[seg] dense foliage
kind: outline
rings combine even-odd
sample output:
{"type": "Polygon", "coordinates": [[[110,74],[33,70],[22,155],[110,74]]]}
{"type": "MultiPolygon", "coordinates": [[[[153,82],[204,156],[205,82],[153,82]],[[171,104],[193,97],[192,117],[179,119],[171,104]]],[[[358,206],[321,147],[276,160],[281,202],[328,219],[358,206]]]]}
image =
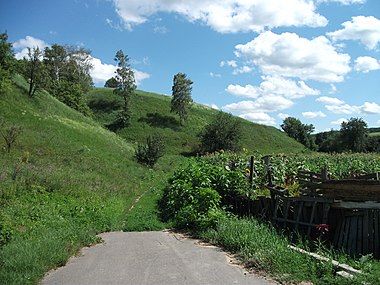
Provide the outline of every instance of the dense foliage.
{"type": "Polygon", "coordinates": [[[204,130],[199,134],[201,143],[200,148],[201,152],[206,153],[212,153],[216,151],[224,150],[231,151],[235,151],[239,149],[239,144],[241,139],[242,133],[240,122],[234,117],[230,114],[220,111],[215,115],[213,119],[209,124],[205,126],[204,130]]]}
{"type": "Polygon", "coordinates": [[[11,78],[14,72],[14,69],[15,61],[12,49],[12,44],[8,41],[8,37],[7,33],[1,33],[0,36],[0,92],[4,92],[4,89],[8,88],[11,82],[11,78]]]}
{"type": "Polygon", "coordinates": [[[311,123],[310,125],[304,124],[298,119],[291,117],[287,117],[283,122],[283,124],[281,124],[281,127],[288,135],[304,145],[306,147],[313,150],[317,148],[315,144],[314,139],[310,134],[314,131],[314,127],[311,123]]]}
{"type": "Polygon", "coordinates": [[[135,153],[136,158],[139,163],[145,164],[151,167],[153,167],[156,162],[157,162],[159,158],[163,156],[165,151],[165,144],[164,140],[162,136],[155,134],[157,135],[152,135],[147,137],[145,143],[139,143],[135,153]]]}

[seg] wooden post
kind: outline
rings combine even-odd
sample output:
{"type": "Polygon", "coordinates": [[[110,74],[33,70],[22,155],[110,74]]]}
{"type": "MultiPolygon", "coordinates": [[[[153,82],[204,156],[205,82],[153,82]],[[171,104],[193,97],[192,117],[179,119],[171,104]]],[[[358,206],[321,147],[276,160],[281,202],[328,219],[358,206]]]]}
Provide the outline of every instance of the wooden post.
{"type": "Polygon", "coordinates": [[[264,157],[263,157],[265,164],[267,168],[268,181],[268,185],[271,186],[273,186],[272,181],[272,176],[270,168],[270,156],[268,155],[264,157]]]}
{"type": "Polygon", "coordinates": [[[251,156],[250,159],[250,175],[249,180],[252,186],[253,179],[254,163],[254,156],[251,156]]]}
{"type": "Polygon", "coordinates": [[[324,180],[328,180],[329,179],[328,174],[327,167],[323,167],[321,170],[321,178],[324,182],[324,180]]]}

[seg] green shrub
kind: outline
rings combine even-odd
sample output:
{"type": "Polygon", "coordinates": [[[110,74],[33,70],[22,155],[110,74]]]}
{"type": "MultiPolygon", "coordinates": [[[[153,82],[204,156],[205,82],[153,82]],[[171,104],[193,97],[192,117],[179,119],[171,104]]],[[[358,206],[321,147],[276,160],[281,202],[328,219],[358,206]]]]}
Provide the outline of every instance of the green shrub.
{"type": "Polygon", "coordinates": [[[223,112],[218,112],[213,119],[211,123],[208,124],[200,135],[201,147],[201,152],[206,153],[212,153],[216,151],[222,150],[226,150],[235,151],[239,149],[239,142],[241,138],[241,126],[238,120],[231,115],[223,112]]]}
{"type": "Polygon", "coordinates": [[[151,136],[146,137],[146,143],[143,144],[141,143],[138,144],[138,147],[135,153],[135,156],[138,162],[153,167],[154,165],[158,160],[158,159],[164,155],[165,147],[164,141],[162,137],[159,135],[155,135],[151,136]]]}

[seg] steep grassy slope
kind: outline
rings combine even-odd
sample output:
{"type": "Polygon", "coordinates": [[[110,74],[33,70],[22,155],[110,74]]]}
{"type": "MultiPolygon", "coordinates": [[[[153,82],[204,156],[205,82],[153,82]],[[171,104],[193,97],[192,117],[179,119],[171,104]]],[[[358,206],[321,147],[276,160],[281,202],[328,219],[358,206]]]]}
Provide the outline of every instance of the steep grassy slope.
{"type": "MultiPolygon", "coordinates": [[[[99,232],[125,228],[125,218],[129,208],[134,202],[137,196],[159,184],[164,177],[159,167],[153,172],[135,162],[133,147],[115,134],[103,128],[99,124],[69,108],[46,93],[42,93],[33,98],[27,98],[27,83],[20,77],[16,77],[14,87],[4,94],[0,94],[0,109],[1,135],[13,126],[22,127],[22,132],[13,146],[10,153],[0,149],[0,284],[35,284],[50,268],[64,264],[68,258],[84,245],[89,245],[97,240],[95,234],[99,232]]],[[[0,135],[0,148],[5,142],[0,135]]]]}
{"type": "MultiPolygon", "coordinates": [[[[199,142],[197,136],[217,111],[208,107],[194,103],[191,111],[190,118],[184,127],[180,126],[178,116],[170,112],[170,103],[171,97],[142,91],[138,91],[131,101],[131,106],[132,118],[130,127],[117,131],[117,133],[131,143],[135,143],[143,141],[148,134],[158,133],[165,137],[168,144],[167,153],[172,154],[188,153],[194,150],[198,146],[199,142]]],[[[262,153],[297,152],[303,151],[304,147],[277,129],[272,127],[256,124],[239,118],[242,124],[243,132],[241,146],[246,148],[250,151],[258,151],[262,153]]],[[[106,125],[111,124],[115,119],[116,115],[122,104],[122,99],[113,94],[112,89],[104,88],[96,88],[88,94],[88,101],[90,106],[94,112],[96,118],[101,124],[106,125]]]]}

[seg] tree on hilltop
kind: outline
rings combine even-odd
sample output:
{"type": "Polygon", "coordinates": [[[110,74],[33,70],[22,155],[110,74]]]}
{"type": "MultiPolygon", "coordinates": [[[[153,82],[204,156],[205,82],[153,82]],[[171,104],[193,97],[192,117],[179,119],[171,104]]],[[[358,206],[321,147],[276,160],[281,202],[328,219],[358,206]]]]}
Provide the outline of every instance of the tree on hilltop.
{"type": "Polygon", "coordinates": [[[114,59],[117,63],[118,68],[117,68],[115,77],[114,77],[117,83],[114,93],[120,96],[124,99],[124,104],[123,109],[119,115],[119,119],[118,120],[120,124],[124,127],[128,126],[131,115],[130,110],[129,102],[135,91],[136,87],[134,73],[129,63],[129,59],[128,55],[125,55],[122,50],[118,50],[116,54],[114,59]]]}
{"type": "Polygon", "coordinates": [[[173,79],[172,94],[171,107],[171,111],[179,115],[181,125],[185,125],[184,124],[188,117],[191,106],[192,100],[191,94],[193,82],[189,79],[188,79],[186,74],[182,73],[177,73],[173,79]]]}

